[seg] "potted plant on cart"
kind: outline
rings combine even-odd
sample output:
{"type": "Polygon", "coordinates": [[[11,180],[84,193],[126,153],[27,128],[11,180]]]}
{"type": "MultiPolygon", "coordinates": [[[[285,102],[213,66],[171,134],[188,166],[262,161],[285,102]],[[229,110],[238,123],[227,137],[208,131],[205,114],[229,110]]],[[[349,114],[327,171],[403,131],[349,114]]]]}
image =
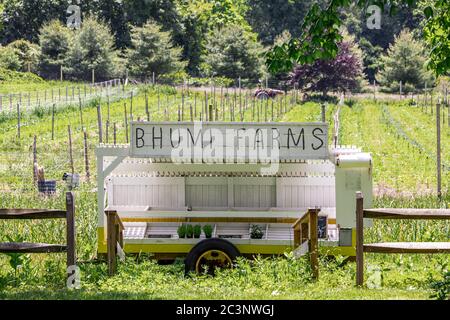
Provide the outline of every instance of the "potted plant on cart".
{"type": "Polygon", "coordinates": [[[203,229],[205,236],[207,239],[212,238],[213,228],[211,225],[205,225],[204,224],[203,229]]]}
{"type": "Polygon", "coordinates": [[[262,229],[259,225],[251,225],[250,231],[250,235],[251,239],[262,239],[264,237],[264,233],[262,229]]]}
{"type": "Polygon", "coordinates": [[[193,231],[194,237],[195,239],[199,239],[201,237],[202,229],[201,225],[196,225],[193,227],[193,231]]]}
{"type": "Polygon", "coordinates": [[[187,230],[186,225],[182,224],[184,225],[179,226],[177,232],[180,239],[184,239],[186,236],[186,232],[187,230]]]}
{"type": "Polygon", "coordinates": [[[194,229],[192,225],[187,225],[186,228],[186,237],[189,239],[193,238],[194,234],[194,229]]]}

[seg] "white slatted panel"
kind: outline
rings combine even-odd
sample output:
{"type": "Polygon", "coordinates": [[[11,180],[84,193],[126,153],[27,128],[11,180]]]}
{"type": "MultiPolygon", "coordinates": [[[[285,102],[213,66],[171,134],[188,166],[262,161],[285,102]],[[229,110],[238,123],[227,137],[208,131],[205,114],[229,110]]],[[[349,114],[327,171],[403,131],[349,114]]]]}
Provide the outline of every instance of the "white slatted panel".
{"type": "Polygon", "coordinates": [[[276,178],[264,177],[248,177],[244,178],[233,178],[234,192],[234,207],[239,207],[246,208],[244,207],[257,208],[270,208],[276,206],[276,178]]]}
{"type": "Polygon", "coordinates": [[[211,207],[228,207],[228,194],[227,177],[203,177],[199,178],[189,177],[186,180],[186,205],[194,208],[211,207]]]}
{"type": "Polygon", "coordinates": [[[319,207],[335,207],[335,177],[310,177],[292,178],[286,177],[288,178],[278,178],[277,183],[277,207],[286,208],[301,208],[318,206],[319,207]]]}
{"type": "Polygon", "coordinates": [[[139,177],[112,177],[108,189],[108,204],[114,206],[139,206],[162,207],[185,207],[185,187],[184,178],[139,177]]]}

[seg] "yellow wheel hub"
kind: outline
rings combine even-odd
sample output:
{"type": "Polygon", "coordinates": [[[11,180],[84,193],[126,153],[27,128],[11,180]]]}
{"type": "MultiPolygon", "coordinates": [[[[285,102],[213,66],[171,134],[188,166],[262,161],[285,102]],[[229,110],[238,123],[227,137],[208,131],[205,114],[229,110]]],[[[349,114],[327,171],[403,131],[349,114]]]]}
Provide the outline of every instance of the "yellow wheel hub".
{"type": "Polygon", "coordinates": [[[230,268],[232,265],[232,259],[224,252],[220,250],[209,250],[204,253],[197,259],[196,266],[196,272],[201,273],[206,272],[210,274],[214,274],[214,271],[218,268],[230,268]]]}

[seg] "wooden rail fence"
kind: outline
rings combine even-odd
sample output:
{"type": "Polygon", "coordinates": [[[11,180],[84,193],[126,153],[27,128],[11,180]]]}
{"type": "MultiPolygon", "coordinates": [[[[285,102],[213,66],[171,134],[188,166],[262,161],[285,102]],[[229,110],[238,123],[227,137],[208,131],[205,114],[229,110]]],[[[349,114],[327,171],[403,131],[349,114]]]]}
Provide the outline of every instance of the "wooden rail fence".
{"type": "MultiPolygon", "coordinates": [[[[33,220],[56,219],[66,219],[66,237],[67,241],[66,245],[39,243],[22,243],[14,242],[0,243],[0,253],[54,253],[67,252],[67,267],[73,267],[76,263],[76,242],[75,219],[75,209],[74,194],[71,192],[66,192],[66,210],[30,209],[0,209],[0,220],[33,220]]],[[[72,276],[71,275],[68,268],[68,277],[72,276]]]]}
{"type": "Polygon", "coordinates": [[[393,254],[395,253],[402,254],[408,253],[425,254],[450,253],[450,242],[404,242],[364,244],[364,218],[379,219],[425,220],[450,220],[450,210],[446,209],[363,209],[363,203],[364,199],[362,193],[358,192],[356,198],[356,264],[357,268],[356,273],[356,282],[357,286],[363,286],[364,280],[364,253],[376,253],[393,254]]]}
{"type": "Polygon", "coordinates": [[[309,254],[310,262],[312,273],[314,279],[318,279],[319,275],[319,270],[318,253],[319,249],[318,244],[318,215],[321,210],[317,208],[315,209],[309,209],[307,213],[301,218],[295,222],[292,227],[294,231],[294,247],[297,248],[307,246],[309,254]]]}

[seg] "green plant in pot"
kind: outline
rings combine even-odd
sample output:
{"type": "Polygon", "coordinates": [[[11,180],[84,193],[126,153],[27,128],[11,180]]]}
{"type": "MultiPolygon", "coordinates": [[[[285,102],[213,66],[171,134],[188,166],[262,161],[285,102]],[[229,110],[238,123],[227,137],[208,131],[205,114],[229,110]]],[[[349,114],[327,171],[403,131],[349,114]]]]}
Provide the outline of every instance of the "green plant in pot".
{"type": "Polygon", "coordinates": [[[182,239],[186,237],[186,232],[187,230],[186,225],[182,225],[178,227],[177,232],[180,239],[182,239]]]}
{"type": "Polygon", "coordinates": [[[262,239],[264,237],[264,233],[262,229],[259,225],[251,225],[250,233],[251,239],[262,239]]]}
{"type": "Polygon", "coordinates": [[[205,225],[204,227],[203,225],[203,230],[206,238],[212,238],[213,228],[211,225],[205,225]]]}
{"type": "Polygon", "coordinates": [[[193,230],[194,238],[199,239],[201,236],[202,229],[201,225],[195,225],[193,228],[193,230]]]}
{"type": "Polygon", "coordinates": [[[194,229],[192,225],[187,225],[186,228],[186,237],[189,238],[193,238],[194,234],[194,229]]]}

